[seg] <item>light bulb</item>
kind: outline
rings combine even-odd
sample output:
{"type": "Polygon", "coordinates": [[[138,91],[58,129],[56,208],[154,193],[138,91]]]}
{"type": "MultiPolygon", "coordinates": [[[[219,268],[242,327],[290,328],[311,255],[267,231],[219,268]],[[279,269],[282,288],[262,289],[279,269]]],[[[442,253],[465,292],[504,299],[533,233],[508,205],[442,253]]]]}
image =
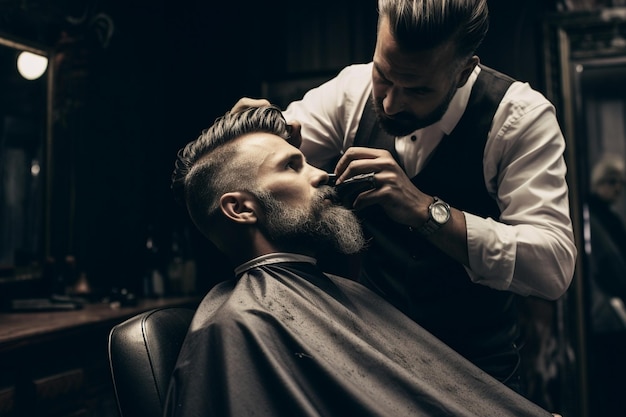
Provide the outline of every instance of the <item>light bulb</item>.
{"type": "Polygon", "coordinates": [[[17,62],[17,67],[20,74],[26,79],[30,80],[34,80],[40,77],[46,71],[48,63],[48,58],[44,56],[39,55],[26,51],[22,51],[18,57],[17,62]]]}

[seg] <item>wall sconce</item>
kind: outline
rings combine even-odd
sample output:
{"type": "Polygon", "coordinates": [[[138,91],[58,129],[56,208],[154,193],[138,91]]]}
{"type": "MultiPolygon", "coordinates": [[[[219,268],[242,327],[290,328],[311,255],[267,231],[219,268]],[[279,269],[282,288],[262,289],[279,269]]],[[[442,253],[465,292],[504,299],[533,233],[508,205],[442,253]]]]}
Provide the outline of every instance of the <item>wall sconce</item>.
{"type": "Polygon", "coordinates": [[[28,80],[33,80],[37,79],[43,75],[47,68],[48,62],[48,58],[44,56],[39,55],[26,51],[22,51],[17,58],[17,67],[21,76],[28,80]]]}

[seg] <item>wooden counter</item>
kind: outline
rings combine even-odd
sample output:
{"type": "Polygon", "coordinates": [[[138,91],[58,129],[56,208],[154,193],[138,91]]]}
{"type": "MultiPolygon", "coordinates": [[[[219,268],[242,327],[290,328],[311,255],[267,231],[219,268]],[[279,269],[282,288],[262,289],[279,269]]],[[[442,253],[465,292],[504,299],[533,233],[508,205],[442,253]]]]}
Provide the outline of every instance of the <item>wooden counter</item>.
{"type": "Polygon", "coordinates": [[[83,309],[68,311],[14,313],[0,313],[0,417],[81,417],[96,416],[101,417],[118,416],[108,364],[107,342],[110,329],[115,325],[141,312],[164,306],[179,306],[195,308],[200,301],[200,297],[183,297],[139,301],[136,306],[112,308],[106,303],[86,304],[83,309]]]}

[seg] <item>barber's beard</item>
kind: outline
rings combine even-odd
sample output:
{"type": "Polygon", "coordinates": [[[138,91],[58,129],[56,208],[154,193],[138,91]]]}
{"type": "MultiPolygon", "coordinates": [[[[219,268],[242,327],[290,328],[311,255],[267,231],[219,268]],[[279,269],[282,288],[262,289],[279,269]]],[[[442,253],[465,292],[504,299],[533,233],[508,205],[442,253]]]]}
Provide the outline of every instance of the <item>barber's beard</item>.
{"type": "Polygon", "coordinates": [[[269,194],[264,193],[256,194],[266,210],[266,221],[264,226],[270,238],[278,242],[291,243],[298,246],[310,246],[316,249],[323,248],[330,244],[334,246],[340,253],[351,254],[361,251],[365,245],[365,239],[359,222],[355,214],[347,208],[329,203],[324,200],[335,192],[329,187],[325,186],[320,188],[309,209],[295,208],[277,200],[269,194]]]}
{"type": "Polygon", "coordinates": [[[399,137],[406,136],[415,131],[433,124],[439,121],[445,114],[452,100],[457,89],[454,85],[439,106],[435,108],[432,112],[423,117],[419,117],[407,112],[397,113],[391,118],[385,114],[382,102],[382,100],[374,98],[373,93],[370,97],[374,107],[378,122],[382,129],[390,135],[399,137]]]}

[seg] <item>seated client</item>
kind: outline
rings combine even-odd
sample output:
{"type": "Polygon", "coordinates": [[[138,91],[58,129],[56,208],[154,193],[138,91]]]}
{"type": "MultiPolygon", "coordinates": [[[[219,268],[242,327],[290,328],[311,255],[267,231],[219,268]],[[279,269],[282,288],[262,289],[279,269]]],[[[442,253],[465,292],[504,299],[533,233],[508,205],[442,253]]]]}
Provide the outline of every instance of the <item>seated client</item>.
{"type": "Polygon", "coordinates": [[[334,189],[328,183],[328,174],[308,164],[298,148],[289,142],[288,127],[278,107],[268,106],[227,113],[179,152],[171,187],[181,196],[196,227],[238,266],[232,278],[214,286],[200,304],[184,343],[171,382],[166,404],[167,416],[259,416],[263,417],[350,416],[547,416],[551,415],[477,368],[374,293],[355,281],[324,273],[316,264],[316,252],[331,247],[345,254],[357,253],[366,245],[356,216],[337,202],[334,189]]]}

